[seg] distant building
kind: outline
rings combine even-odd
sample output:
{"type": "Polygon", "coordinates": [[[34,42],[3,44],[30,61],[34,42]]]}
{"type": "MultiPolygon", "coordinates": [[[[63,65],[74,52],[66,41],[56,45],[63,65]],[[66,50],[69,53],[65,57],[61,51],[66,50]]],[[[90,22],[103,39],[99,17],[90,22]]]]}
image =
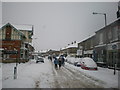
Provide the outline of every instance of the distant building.
{"type": "Polygon", "coordinates": [[[93,58],[94,44],[95,35],[93,35],[83,41],[79,43],[78,44],[78,48],[80,51],[80,57],[89,57],[93,58]]]}
{"type": "Polygon", "coordinates": [[[70,44],[65,48],[64,47],[63,52],[67,54],[68,55],[72,56],[76,56],[77,54],[78,47],[78,43],[76,42],[74,42],[70,44]]]}

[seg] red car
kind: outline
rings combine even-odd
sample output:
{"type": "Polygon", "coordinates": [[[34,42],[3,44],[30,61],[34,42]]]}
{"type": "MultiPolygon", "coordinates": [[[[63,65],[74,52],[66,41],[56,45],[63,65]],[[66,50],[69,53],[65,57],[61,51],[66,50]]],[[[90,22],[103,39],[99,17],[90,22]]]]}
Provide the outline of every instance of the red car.
{"type": "Polygon", "coordinates": [[[87,70],[98,70],[97,67],[97,65],[92,58],[86,57],[82,59],[81,62],[81,68],[87,70]]]}

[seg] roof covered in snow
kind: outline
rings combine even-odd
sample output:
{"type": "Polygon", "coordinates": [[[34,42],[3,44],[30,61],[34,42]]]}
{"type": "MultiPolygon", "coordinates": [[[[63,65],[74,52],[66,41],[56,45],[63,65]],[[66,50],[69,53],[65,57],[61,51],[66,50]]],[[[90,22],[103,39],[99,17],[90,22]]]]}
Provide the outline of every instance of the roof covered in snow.
{"type": "Polygon", "coordinates": [[[1,28],[6,25],[9,24],[10,24],[15,28],[18,30],[23,30],[32,31],[33,29],[33,25],[23,24],[21,24],[17,25],[19,24],[8,23],[6,24],[0,24],[0,28],[1,28]]]}
{"type": "MultiPolygon", "coordinates": [[[[77,48],[78,47],[78,43],[77,42],[72,44],[71,44],[66,47],[67,48],[77,48]]],[[[65,48],[64,47],[64,49],[65,49],[65,48]]]]}
{"type": "Polygon", "coordinates": [[[83,42],[93,37],[94,35],[95,37],[95,33],[92,34],[85,38],[80,41],[79,43],[83,42]]]}
{"type": "Polygon", "coordinates": [[[46,50],[41,50],[40,53],[46,53],[48,51],[46,50]]]}
{"type": "Polygon", "coordinates": [[[32,31],[33,27],[32,25],[13,25],[16,29],[21,30],[25,30],[32,31]]]}

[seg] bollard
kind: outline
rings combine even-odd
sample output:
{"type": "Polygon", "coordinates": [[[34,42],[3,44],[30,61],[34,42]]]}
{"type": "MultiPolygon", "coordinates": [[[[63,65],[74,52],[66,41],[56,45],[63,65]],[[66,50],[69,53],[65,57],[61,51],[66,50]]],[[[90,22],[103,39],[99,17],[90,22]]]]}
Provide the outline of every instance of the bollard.
{"type": "Polygon", "coordinates": [[[114,76],[116,74],[116,70],[117,64],[115,64],[114,69],[114,76]]]}
{"type": "Polygon", "coordinates": [[[17,77],[17,67],[14,67],[14,79],[18,78],[17,77]]]}

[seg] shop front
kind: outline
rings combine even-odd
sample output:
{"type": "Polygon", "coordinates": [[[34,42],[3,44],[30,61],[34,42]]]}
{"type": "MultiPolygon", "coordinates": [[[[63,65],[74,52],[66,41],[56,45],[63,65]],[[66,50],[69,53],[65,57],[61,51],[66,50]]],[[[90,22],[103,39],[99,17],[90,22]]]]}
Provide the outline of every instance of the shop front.
{"type": "Polygon", "coordinates": [[[116,64],[116,68],[118,68],[119,70],[120,66],[120,43],[112,43],[108,45],[107,52],[108,56],[107,54],[108,58],[107,56],[108,68],[114,68],[116,64]]]}
{"type": "Polygon", "coordinates": [[[95,60],[98,66],[105,67],[107,67],[107,60],[106,56],[107,58],[106,50],[106,46],[103,46],[99,47],[95,47],[94,53],[95,51],[94,56],[96,60],[95,60]]]}

